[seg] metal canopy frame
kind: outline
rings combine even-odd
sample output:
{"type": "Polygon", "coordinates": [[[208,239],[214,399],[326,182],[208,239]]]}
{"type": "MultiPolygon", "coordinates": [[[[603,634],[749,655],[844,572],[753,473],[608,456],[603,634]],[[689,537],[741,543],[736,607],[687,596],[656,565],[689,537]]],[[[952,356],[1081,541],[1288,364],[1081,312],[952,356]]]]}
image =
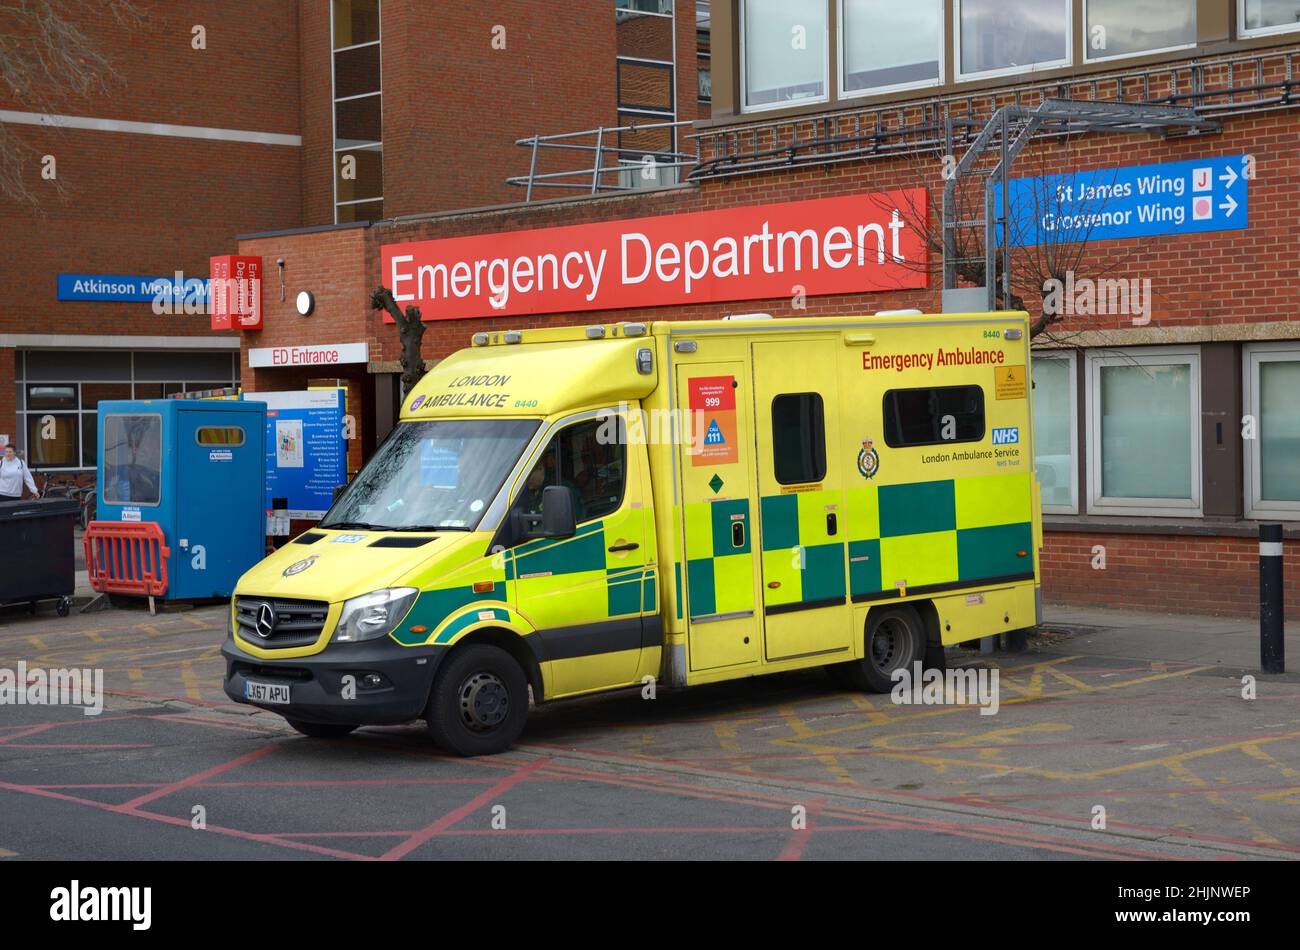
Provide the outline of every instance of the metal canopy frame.
{"type": "MultiPolygon", "coordinates": [[[[1037,134],[1069,135],[1090,132],[1117,132],[1168,135],[1174,130],[1190,134],[1220,131],[1220,123],[1200,115],[1194,107],[1047,98],[1033,109],[1017,104],[1001,106],[990,118],[945,181],[942,212],[943,262],[943,289],[956,289],[958,264],[967,259],[957,257],[957,230],[984,225],[984,274],[988,311],[996,310],[998,286],[997,266],[1000,253],[1002,301],[1010,301],[1010,240],[998,241],[999,224],[1004,238],[1008,238],[1009,172],[1016,158],[1037,134]],[[957,221],[955,199],[960,181],[983,174],[976,166],[985,155],[996,148],[999,158],[984,180],[983,219],[957,221]],[[1001,216],[995,213],[996,188],[1001,190],[1001,216]]],[[[972,126],[970,119],[948,116],[945,120],[945,155],[953,154],[954,126],[972,126]]]]}

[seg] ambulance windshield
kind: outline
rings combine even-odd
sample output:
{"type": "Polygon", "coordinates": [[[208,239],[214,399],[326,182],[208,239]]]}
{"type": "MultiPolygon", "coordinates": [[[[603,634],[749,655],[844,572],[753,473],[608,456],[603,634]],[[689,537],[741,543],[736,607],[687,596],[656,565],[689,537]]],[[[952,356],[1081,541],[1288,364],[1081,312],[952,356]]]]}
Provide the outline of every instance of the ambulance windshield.
{"type": "Polygon", "coordinates": [[[432,420],[400,423],[321,521],[321,528],[406,531],[473,530],[540,424],[534,420],[432,420]]]}

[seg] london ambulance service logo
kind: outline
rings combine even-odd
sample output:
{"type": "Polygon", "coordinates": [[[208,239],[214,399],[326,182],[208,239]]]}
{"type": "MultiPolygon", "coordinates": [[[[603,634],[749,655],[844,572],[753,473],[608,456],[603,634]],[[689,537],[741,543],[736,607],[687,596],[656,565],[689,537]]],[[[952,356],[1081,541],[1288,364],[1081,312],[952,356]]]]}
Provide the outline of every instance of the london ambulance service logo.
{"type": "Polygon", "coordinates": [[[287,577],[296,575],[310,568],[320,555],[311,555],[313,556],[297,561],[282,571],[282,576],[287,577]]]}
{"type": "Polygon", "coordinates": [[[862,448],[857,457],[857,466],[860,473],[865,479],[871,479],[877,474],[880,462],[878,454],[873,445],[873,440],[869,437],[862,440],[862,448]]]}

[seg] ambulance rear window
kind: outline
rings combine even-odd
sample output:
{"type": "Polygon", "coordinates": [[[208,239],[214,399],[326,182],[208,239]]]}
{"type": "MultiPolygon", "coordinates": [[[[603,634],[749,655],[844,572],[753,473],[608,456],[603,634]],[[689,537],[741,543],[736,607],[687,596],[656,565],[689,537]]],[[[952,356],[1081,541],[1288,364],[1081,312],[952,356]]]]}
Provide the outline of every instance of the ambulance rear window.
{"type": "Polygon", "coordinates": [[[887,446],[895,448],[978,441],[984,438],[985,420],[983,389],[978,386],[953,386],[949,387],[929,387],[887,391],[883,400],[884,435],[887,446]]]}

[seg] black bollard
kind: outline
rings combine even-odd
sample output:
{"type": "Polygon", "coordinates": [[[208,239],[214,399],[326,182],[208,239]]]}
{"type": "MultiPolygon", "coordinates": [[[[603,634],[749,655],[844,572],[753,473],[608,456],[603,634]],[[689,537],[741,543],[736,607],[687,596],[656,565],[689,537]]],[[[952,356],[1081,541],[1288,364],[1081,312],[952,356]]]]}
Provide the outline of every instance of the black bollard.
{"type": "Polygon", "coordinates": [[[1284,638],[1283,532],[1281,524],[1260,525],[1260,634],[1261,668],[1264,673],[1285,673],[1284,638]]]}

